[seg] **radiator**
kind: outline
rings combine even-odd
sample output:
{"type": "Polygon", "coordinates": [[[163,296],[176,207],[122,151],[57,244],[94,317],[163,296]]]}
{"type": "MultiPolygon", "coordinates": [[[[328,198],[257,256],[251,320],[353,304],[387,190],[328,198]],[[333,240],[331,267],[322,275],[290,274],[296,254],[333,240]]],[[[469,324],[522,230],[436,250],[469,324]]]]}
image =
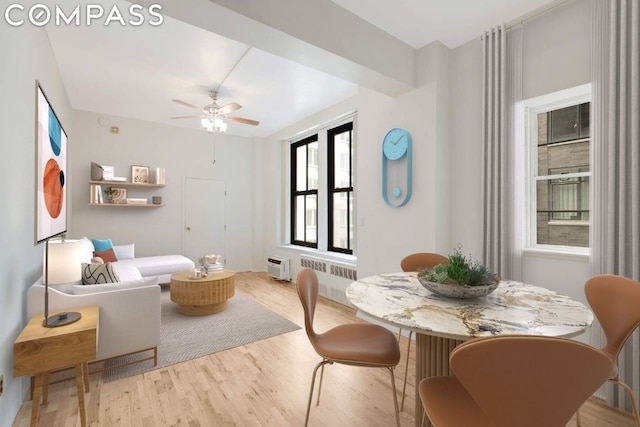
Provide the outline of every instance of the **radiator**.
{"type": "Polygon", "coordinates": [[[290,262],[289,258],[287,258],[276,256],[272,256],[267,258],[267,271],[270,276],[274,278],[279,280],[290,281],[290,262]]]}

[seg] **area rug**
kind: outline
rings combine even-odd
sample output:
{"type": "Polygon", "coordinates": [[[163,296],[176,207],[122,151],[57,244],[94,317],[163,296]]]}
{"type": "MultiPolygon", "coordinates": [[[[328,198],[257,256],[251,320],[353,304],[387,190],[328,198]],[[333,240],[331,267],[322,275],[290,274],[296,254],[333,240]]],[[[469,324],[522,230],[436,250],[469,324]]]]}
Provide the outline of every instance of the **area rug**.
{"type": "MultiPolygon", "coordinates": [[[[300,326],[277,314],[247,295],[236,290],[235,294],[228,302],[228,307],[222,312],[205,316],[185,316],[178,313],[176,304],[171,301],[168,287],[161,292],[161,342],[158,348],[158,365],[154,367],[152,361],[146,361],[104,371],[104,381],[108,382],[200,357],[300,329],[300,326]]],[[[125,356],[105,362],[105,367],[116,366],[150,354],[144,353],[140,355],[125,356]]]]}

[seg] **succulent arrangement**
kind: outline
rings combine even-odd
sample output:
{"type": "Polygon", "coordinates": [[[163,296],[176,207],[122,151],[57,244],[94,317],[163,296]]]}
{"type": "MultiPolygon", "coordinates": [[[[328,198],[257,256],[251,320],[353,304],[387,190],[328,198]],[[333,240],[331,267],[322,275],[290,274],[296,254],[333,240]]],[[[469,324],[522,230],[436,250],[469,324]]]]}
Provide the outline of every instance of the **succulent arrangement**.
{"type": "Polygon", "coordinates": [[[464,286],[480,286],[498,283],[500,280],[499,276],[493,273],[491,269],[472,258],[464,255],[458,247],[454,252],[447,257],[448,261],[446,264],[438,264],[431,269],[427,268],[420,271],[419,276],[429,281],[444,284],[452,284],[464,286]]]}

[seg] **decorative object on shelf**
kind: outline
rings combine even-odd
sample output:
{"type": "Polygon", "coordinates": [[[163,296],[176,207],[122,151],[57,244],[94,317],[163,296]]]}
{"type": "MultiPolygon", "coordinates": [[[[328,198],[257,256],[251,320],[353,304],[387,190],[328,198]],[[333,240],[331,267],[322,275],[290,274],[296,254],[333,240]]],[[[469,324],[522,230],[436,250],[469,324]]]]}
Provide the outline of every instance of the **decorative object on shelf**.
{"type": "Polygon", "coordinates": [[[149,183],[149,167],[147,166],[132,166],[132,182],[135,183],[149,183]]]}
{"type": "Polygon", "coordinates": [[[91,180],[95,181],[99,181],[103,180],[103,167],[95,162],[91,162],[91,180]]]}
{"type": "Polygon", "coordinates": [[[90,187],[90,203],[93,204],[99,204],[104,203],[104,200],[102,194],[102,189],[101,185],[97,184],[91,184],[90,187]]]}
{"type": "Polygon", "coordinates": [[[53,110],[38,81],[36,81],[37,102],[36,107],[37,120],[36,125],[36,170],[36,243],[42,242],[49,238],[66,232],[66,200],[67,194],[66,189],[67,177],[67,136],[57,116],[53,110]]]}
{"type": "Polygon", "coordinates": [[[103,178],[101,178],[105,181],[109,181],[113,180],[114,176],[114,166],[108,166],[102,165],[103,171],[103,178]]]}
{"type": "Polygon", "coordinates": [[[399,128],[393,128],[385,136],[383,140],[382,150],[383,154],[382,159],[382,193],[384,201],[390,206],[395,207],[401,207],[408,203],[411,197],[412,187],[412,139],[410,134],[407,130],[399,128]]]}
{"type": "Polygon", "coordinates": [[[154,205],[158,205],[162,204],[162,197],[160,196],[153,196],[152,198],[152,202],[154,205]]]}
{"type": "Polygon", "coordinates": [[[153,176],[153,183],[156,184],[164,185],[165,183],[165,168],[161,168],[157,167],[159,168],[155,168],[153,176]]]}
{"type": "Polygon", "coordinates": [[[146,205],[148,204],[148,200],[145,198],[133,198],[127,197],[126,200],[126,204],[137,205],[146,205]]]}
{"type": "Polygon", "coordinates": [[[126,204],[127,194],[127,188],[121,188],[107,187],[104,191],[107,195],[107,202],[117,204],[126,204]]]}
{"type": "Polygon", "coordinates": [[[473,259],[462,254],[458,247],[452,254],[448,256],[446,264],[438,264],[431,269],[427,268],[422,270],[418,273],[418,279],[425,288],[434,293],[443,296],[460,299],[471,298],[475,298],[488,295],[498,287],[500,281],[500,277],[492,272],[488,267],[473,259]]]}

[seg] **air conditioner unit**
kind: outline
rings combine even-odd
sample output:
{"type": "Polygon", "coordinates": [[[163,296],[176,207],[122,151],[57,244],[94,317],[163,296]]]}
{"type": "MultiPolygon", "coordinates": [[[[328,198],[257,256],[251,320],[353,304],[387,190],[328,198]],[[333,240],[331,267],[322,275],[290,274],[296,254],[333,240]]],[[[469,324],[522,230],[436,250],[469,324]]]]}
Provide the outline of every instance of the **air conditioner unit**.
{"type": "Polygon", "coordinates": [[[290,262],[289,258],[280,257],[276,256],[272,256],[267,258],[267,271],[270,276],[276,279],[281,280],[290,281],[290,262]]]}

